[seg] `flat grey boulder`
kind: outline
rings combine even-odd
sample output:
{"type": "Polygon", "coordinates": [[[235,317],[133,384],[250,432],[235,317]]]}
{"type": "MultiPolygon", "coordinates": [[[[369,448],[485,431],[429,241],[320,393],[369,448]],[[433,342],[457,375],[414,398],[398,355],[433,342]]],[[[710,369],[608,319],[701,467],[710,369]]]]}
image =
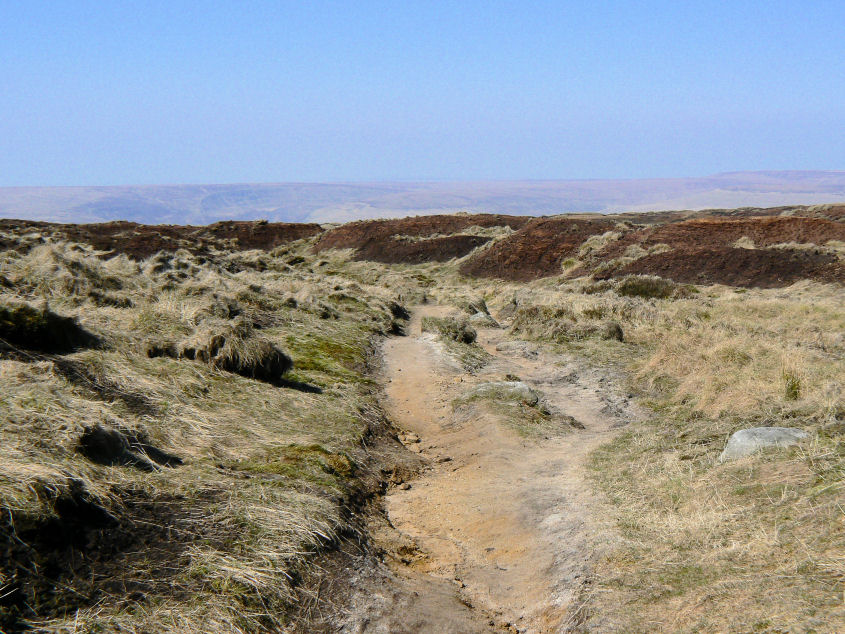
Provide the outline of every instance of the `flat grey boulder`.
{"type": "Polygon", "coordinates": [[[481,312],[477,312],[470,316],[468,320],[473,326],[483,328],[500,328],[499,324],[493,317],[486,313],[481,312]]]}
{"type": "Polygon", "coordinates": [[[753,454],[769,447],[787,447],[796,444],[809,437],[808,433],[800,429],[780,427],[758,427],[740,430],[731,435],[725,448],[719,458],[720,462],[742,458],[753,454]]]}

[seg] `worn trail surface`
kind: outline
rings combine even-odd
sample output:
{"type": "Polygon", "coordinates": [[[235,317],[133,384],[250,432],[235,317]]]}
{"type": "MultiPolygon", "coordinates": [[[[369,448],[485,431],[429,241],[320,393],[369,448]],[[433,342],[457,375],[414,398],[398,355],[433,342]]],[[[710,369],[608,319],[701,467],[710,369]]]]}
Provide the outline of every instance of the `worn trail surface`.
{"type": "Polygon", "coordinates": [[[394,555],[391,570],[406,593],[373,607],[371,597],[358,597],[368,605],[366,624],[360,624],[356,631],[453,632],[513,631],[524,632],[556,632],[577,628],[599,631],[613,627],[589,618],[591,564],[613,536],[600,519],[600,510],[585,476],[585,455],[632,415],[625,398],[611,391],[610,379],[570,359],[555,357],[530,344],[505,340],[502,330],[480,330],[479,342],[494,359],[475,375],[467,374],[432,335],[419,332],[422,316],[445,313],[445,308],[428,306],[417,309],[407,337],[390,338],[384,345],[385,404],[404,444],[427,460],[421,476],[392,490],[386,499],[389,521],[404,541],[401,557],[394,555]],[[539,436],[523,436],[491,412],[456,416],[451,400],[482,381],[501,381],[508,372],[543,393],[553,411],[575,417],[585,428],[576,429],[561,421],[561,428],[539,436]]]}

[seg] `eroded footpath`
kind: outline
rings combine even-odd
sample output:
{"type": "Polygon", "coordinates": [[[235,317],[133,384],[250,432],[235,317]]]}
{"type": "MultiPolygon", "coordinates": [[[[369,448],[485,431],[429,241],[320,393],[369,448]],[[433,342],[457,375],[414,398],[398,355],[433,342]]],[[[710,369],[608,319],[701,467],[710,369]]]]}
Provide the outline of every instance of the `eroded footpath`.
{"type": "Polygon", "coordinates": [[[445,314],[447,307],[425,306],[416,309],[407,335],[385,341],[383,375],[386,408],[406,447],[420,456],[425,465],[417,477],[389,489],[385,501],[390,526],[374,534],[389,557],[380,582],[373,582],[373,571],[362,571],[352,582],[354,591],[341,629],[352,632],[481,632],[486,631],[551,632],[581,629],[606,632],[614,626],[590,612],[592,562],[615,540],[610,527],[603,522],[600,504],[587,482],[585,464],[587,454],[636,414],[624,396],[613,391],[612,378],[573,359],[555,356],[532,344],[507,340],[502,329],[479,330],[479,342],[493,359],[474,375],[466,372],[433,335],[419,331],[423,316],[445,314]],[[491,411],[476,410],[469,416],[456,414],[452,401],[481,383],[503,380],[506,375],[517,375],[521,381],[542,393],[561,426],[538,435],[521,433],[491,411]]]}

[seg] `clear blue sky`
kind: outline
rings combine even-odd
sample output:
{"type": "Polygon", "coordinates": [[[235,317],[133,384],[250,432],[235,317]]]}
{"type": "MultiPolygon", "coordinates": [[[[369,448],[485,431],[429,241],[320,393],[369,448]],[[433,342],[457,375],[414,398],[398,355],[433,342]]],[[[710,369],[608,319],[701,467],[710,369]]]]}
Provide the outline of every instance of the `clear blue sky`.
{"type": "Polygon", "coordinates": [[[845,169],[845,1],[603,1],[565,2],[430,1],[162,2],[0,0],[0,185],[68,185],[239,182],[700,176],[721,171],[769,169],[845,169]]]}

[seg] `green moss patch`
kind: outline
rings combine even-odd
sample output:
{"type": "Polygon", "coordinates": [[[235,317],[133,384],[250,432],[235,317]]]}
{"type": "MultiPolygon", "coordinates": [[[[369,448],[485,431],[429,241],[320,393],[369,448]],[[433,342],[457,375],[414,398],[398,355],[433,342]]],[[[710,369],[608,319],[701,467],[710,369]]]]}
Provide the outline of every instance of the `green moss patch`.
{"type": "Polygon", "coordinates": [[[262,459],[257,458],[229,463],[229,468],[256,473],[277,475],[294,480],[305,479],[324,486],[333,486],[354,476],[356,468],[355,462],[345,453],[331,451],[319,444],[302,445],[292,444],[280,448],[268,451],[262,459]]]}

